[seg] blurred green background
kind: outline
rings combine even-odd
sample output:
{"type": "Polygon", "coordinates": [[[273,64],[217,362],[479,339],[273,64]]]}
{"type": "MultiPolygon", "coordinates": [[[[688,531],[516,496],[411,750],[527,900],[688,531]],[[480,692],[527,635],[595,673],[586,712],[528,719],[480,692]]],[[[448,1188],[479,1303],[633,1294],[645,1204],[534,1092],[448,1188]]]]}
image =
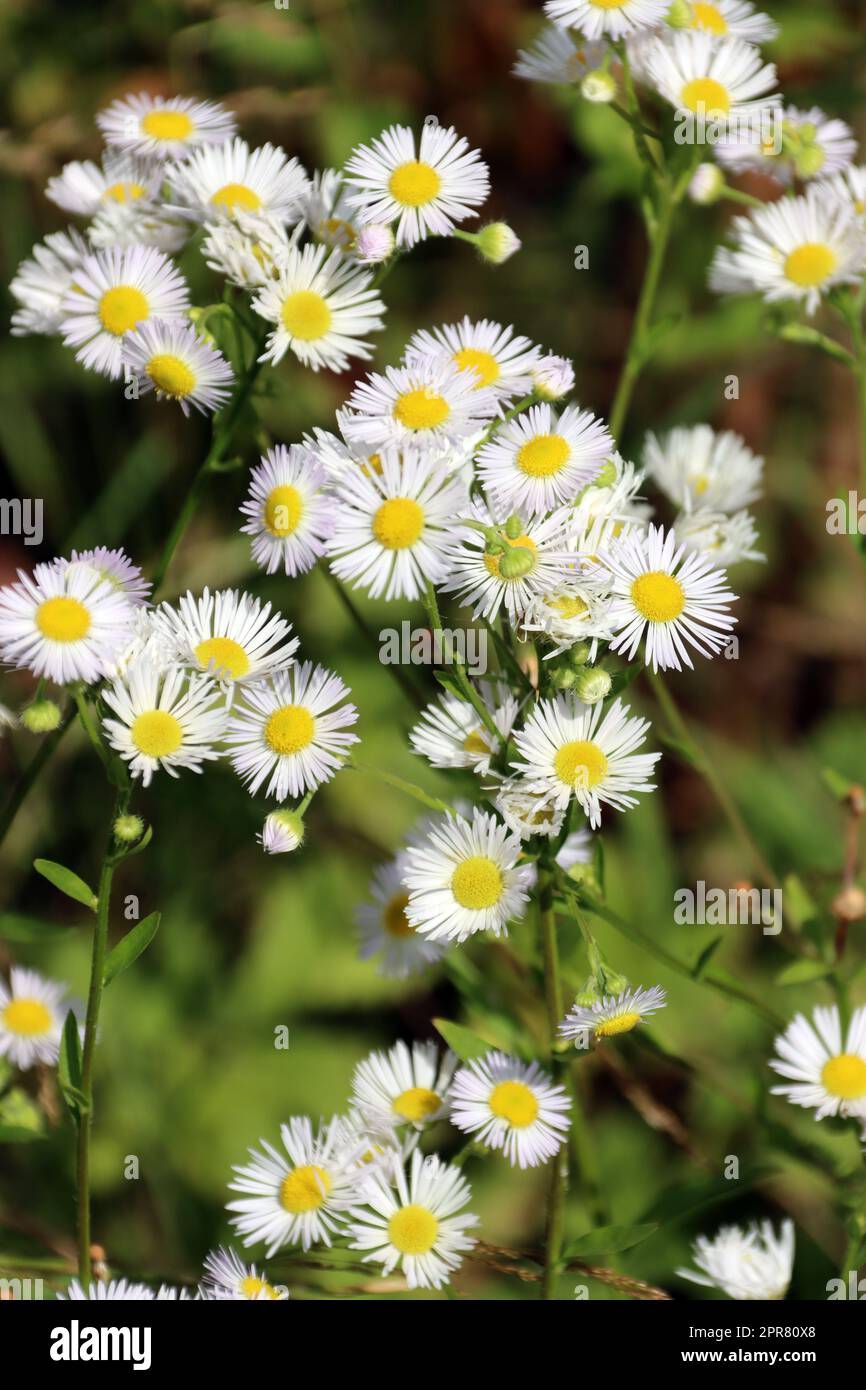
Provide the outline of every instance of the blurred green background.
{"type": "MultiPolygon", "coordinates": [[[[519,0],[414,0],[411,5],[292,0],[289,8],[199,0],[70,5],[8,0],[0,6],[0,157],[4,283],[35,241],[66,223],[41,190],[67,159],[99,156],[94,114],[123,92],[186,93],[226,101],[249,142],[275,141],[311,168],[334,165],[392,121],[453,123],[490,161],[493,191],[483,214],[509,220],[524,249],[502,269],[481,266],[465,244],[432,240],[398,265],[384,288],[389,311],[374,365],[396,362],[411,332],[468,315],[498,319],[575,362],[578,401],[604,415],[613,395],[645,258],[644,236],[633,203],[640,170],[615,115],[509,75],[517,51],[539,31],[541,5],[519,0]],[[589,270],[573,270],[574,245],[589,246],[589,270]]],[[[135,803],[156,827],[153,845],[118,875],[115,936],[126,894],[164,915],[154,947],[107,991],[97,1069],[94,1233],[117,1273],[195,1279],[206,1250],[228,1233],[223,1210],[230,1165],[292,1113],[327,1115],[345,1106],[353,1065],[372,1048],[432,1035],[432,1016],[458,1016],[459,996],[449,969],[398,985],[357,960],[354,915],[375,864],[393,852],[416,817],[414,803],[362,773],[346,772],[314,801],[302,854],[266,859],[253,840],[263,812],[222,764],[197,777],[159,778],[135,803]],[[278,1024],[291,1029],[288,1053],[272,1046],[278,1024]],[[124,1159],[139,1156],[141,1180],[123,1178],[124,1159]]],[[[854,389],[841,367],[763,337],[758,302],[710,297],[705,271],[729,212],[686,207],[676,231],[658,309],[673,319],[638,390],[622,452],[635,457],[645,430],[704,420],[739,431],[767,460],[767,491],[757,513],[768,564],[737,567],[740,654],[675,679],[677,697],[720,754],[728,782],[778,875],[796,872],[823,903],[839,884],[842,818],[820,777],[823,767],[866,783],[864,591],[854,547],[824,530],[825,500],[858,484],[854,389]],[[739,400],[724,400],[724,379],[739,375],[739,400]]],[[[859,1160],[855,1138],[767,1096],[772,1027],[601,928],[610,959],[636,983],[667,985],[672,1003],[645,1031],[585,1063],[586,1139],[597,1160],[602,1206],[578,1185],[568,1207],[569,1238],[599,1223],[665,1218],[655,1237],[606,1263],[695,1298],[672,1274],[694,1235],[728,1220],[791,1213],[800,1228],[795,1297],[819,1296],[844,1247],[837,1202],[859,1160]],[[725,1155],[740,1157],[741,1182],[723,1180],[725,1155]]],[[[5,338],[0,348],[2,495],[44,498],[46,534],[41,553],[0,537],[0,579],[75,545],[120,544],[151,568],[207,443],[207,425],[148,399],[132,405],[110,382],[82,370],[58,340],[5,338]]],[[[357,635],[324,576],[266,579],[252,568],[237,512],[258,447],[251,427],[241,441],[245,468],[220,476],[175,562],[167,592],[239,583],[270,599],[294,621],[305,654],[341,672],[360,707],[361,758],[437,791],[456,788],[406,751],[412,709],[357,635]]],[[[671,754],[663,759],[660,793],[604,825],[610,903],[630,921],[690,963],[717,932],[672,924],[673,889],[701,878],[724,887],[753,875],[701,781],[671,754]]],[[[21,813],[0,855],[0,907],[42,916],[62,929],[39,945],[0,941],[0,968],[23,961],[85,993],[89,960],[85,917],[32,872],[32,858],[44,855],[94,879],[110,813],[110,793],[76,729],[21,813]]],[[[46,1138],[0,1149],[0,1251],[63,1256],[73,1248],[73,1139],[50,1078],[29,1078],[46,1138]]],[[[770,49],[787,99],[843,117],[865,138],[863,8],[793,3],[771,6],[783,33],[770,49]]],[[[539,1242],[545,1172],[518,1173],[495,1157],[468,1169],[486,1240],[528,1248],[539,1242]]],[[[257,406],[270,437],[289,444],[314,426],[329,428],[353,378],[309,373],[287,358],[257,406]]],[[[826,997],[821,987],[769,989],[790,956],[755,928],[729,927],[714,958],[789,1015],[826,997]]],[[[461,950],[484,973],[483,1002],[466,1021],[499,1039],[511,1006],[507,969],[483,942],[461,950]]],[[[471,1264],[457,1278],[461,1293],[498,1299],[534,1296],[531,1288],[471,1264]]],[[[7,787],[37,742],[24,732],[0,741],[0,778],[7,787]]],[[[219,296],[194,252],[181,259],[200,301],[219,296]]],[[[421,612],[360,602],[374,630],[421,612]]],[[[562,933],[570,987],[586,973],[575,931],[562,933]]],[[[30,696],[29,678],[0,676],[0,700],[15,707],[30,696]]],[[[637,686],[633,702],[655,717],[651,693],[637,686]]],[[[851,949],[863,955],[863,925],[853,928],[851,949]]],[[[443,1129],[442,1152],[455,1148],[456,1132],[443,1129]]],[[[592,1298],[617,1296],[592,1281],[592,1298]]]]}

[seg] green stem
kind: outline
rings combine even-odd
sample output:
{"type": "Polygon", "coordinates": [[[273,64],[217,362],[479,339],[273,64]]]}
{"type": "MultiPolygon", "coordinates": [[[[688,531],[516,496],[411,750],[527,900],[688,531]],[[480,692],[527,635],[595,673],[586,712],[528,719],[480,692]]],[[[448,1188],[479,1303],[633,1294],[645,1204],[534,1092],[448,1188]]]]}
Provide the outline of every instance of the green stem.
{"type": "Polygon", "coordinates": [[[93,717],[88,701],[86,691],[82,688],[77,688],[74,693],[74,699],[78,717],[95,752],[106,769],[110,766],[111,758],[103,743],[93,717]]]}
{"type": "MultiPolygon", "coordinates": [[[[501,735],[492,715],[483,702],[478,691],[470,680],[461,659],[454,652],[454,671],[461,690],[475,710],[484,725],[494,740],[496,747],[501,743],[501,735]]],[[[423,597],[429,622],[434,632],[442,630],[441,619],[434,587],[428,579],[423,597]]]]}
{"type": "Polygon", "coordinates": [[[53,755],[71,724],[75,721],[78,712],[74,703],[67,708],[57,729],[50,734],[44,737],[37,752],[20,774],[0,816],[0,843],[2,843],[29,791],[53,755]]]}
{"type": "MultiPolygon", "coordinates": [[[[341,582],[329,567],[324,567],[323,572],[333,588],[346,612],[365,642],[375,654],[377,660],[381,660],[380,643],[341,582]]],[[[424,705],[423,698],[413,682],[408,678],[399,664],[384,663],[403,693],[416,709],[422,709],[424,705]]]]}
{"type": "Polygon", "coordinates": [[[675,205],[675,196],[666,184],[659,187],[659,204],[658,213],[651,235],[650,253],[636,311],[629,345],[609,416],[610,432],[619,444],[634,388],[642,370],[645,351],[645,340],[654,306],[661,272],[671,231],[675,205]]]}
{"type": "MultiPolygon", "coordinates": [[[[554,1071],[557,1076],[563,1071],[563,1060],[553,1051],[563,1010],[554,901],[554,881],[550,866],[540,859],[538,869],[538,893],[539,919],[544,969],[544,984],[549,1040],[554,1071]]],[[[565,1213],[568,1182],[568,1147],[564,1145],[551,1161],[546,1216],[544,1271],[541,1287],[541,1298],[547,1300],[554,1300],[565,1229],[565,1213]]]]}

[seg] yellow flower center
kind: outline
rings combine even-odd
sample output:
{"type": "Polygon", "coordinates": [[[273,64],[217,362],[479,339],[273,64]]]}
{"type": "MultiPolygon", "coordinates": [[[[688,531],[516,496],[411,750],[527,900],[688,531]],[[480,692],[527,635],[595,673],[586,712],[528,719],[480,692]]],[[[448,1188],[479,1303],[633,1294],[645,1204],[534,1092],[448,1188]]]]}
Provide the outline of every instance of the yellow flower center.
{"type": "Polygon", "coordinates": [[[200,666],[205,669],[212,667],[224,678],[228,677],[234,679],[242,677],[250,671],[250,661],[244,648],[237,642],[229,638],[216,636],[203,640],[195,649],[194,654],[200,666]]]}
{"type": "Polygon", "coordinates": [[[66,597],[56,597],[44,601],[36,611],[36,624],[43,636],[54,642],[72,642],[82,640],[89,632],[91,625],[91,617],[86,607],[77,599],[66,597]]]}
{"type": "Polygon", "coordinates": [[[819,285],[833,272],[837,263],[836,255],[829,247],[821,243],[804,243],[791,252],[786,258],[784,268],[785,276],[799,287],[809,288],[819,285]]]}
{"type": "Polygon", "coordinates": [[[407,207],[417,207],[430,202],[435,198],[441,188],[441,178],[434,168],[425,162],[412,160],[397,167],[391,175],[389,182],[389,191],[396,202],[407,207]]]}
{"type": "Polygon", "coordinates": [[[728,31],[728,24],[716,6],[711,3],[692,2],[692,28],[702,29],[717,35],[725,35],[728,31]]]}
{"type": "Polygon", "coordinates": [[[858,1055],[843,1053],[832,1058],[824,1065],[821,1075],[824,1086],[831,1094],[845,1100],[859,1099],[866,1096],[866,1061],[858,1055]]]}
{"type": "Polygon", "coordinates": [[[570,787],[577,785],[583,788],[593,788],[603,781],[608,771],[608,759],[596,743],[588,740],[576,740],[567,743],[557,750],[554,760],[554,769],[561,782],[570,787]]]}
{"type": "Polygon", "coordinates": [[[288,295],[282,305],[281,316],[284,327],[290,335],[301,341],[312,341],[324,337],[329,330],[332,320],[332,314],[324,298],[318,293],[308,290],[301,290],[288,295]]]}
{"type": "MultiPolygon", "coordinates": [[[[509,576],[503,577],[500,573],[500,555],[489,555],[485,553],[483,557],[485,565],[490,573],[500,578],[505,582],[514,582],[509,576]]],[[[535,543],[529,536],[523,534],[510,543],[517,547],[529,550],[534,556],[538,553],[535,543]]]]}
{"type": "Polygon", "coordinates": [[[347,250],[353,247],[355,240],[355,231],[351,224],[340,218],[332,217],[324,220],[320,227],[321,237],[347,250]]]}
{"type": "Polygon", "coordinates": [[[120,181],[107,187],[104,192],[103,199],[110,199],[120,203],[137,200],[144,196],[145,190],[143,186],[135,182],[120,181]]]}
{"type": "Polygon", "coordinates": [[[383,911],[383,923],[386,934],[396,938],[404,938],[414,935],[414,928],[409,922],[406,915],[406,909],[409,899],[408,892],[402,891],[392,897],[385,905],[383,911]]]}
{"type": "Polygon", "coordinates": [[[280,1187],[279,1200],[283,1208],[291,1214],[295,1215],[307,1213],[318,1209],[324,1203],[332,1185],[327,1173],[319,1165],[305,1165],[295,1169],[283,1180],[280,1187]]]}
{"type": "Polygon", "coordinates": [[[391,1216],[388,1225],[389,1242],[404,1255],[420,1255],[428,1253],[434,1246],[438,1232],[438,1221],[427,1208],[413,1204],[401,1208],[391,1216]]]}
{"type": "Polygon", "coordinates": [[[597,1024],[595,1031],[595,1037],[602,1037],[613,1036],[630,1031],[640,1022],[640,1014],[636,1012],[627,1012],[597,1024]]]}
{"type": "Polygon", "coordinates": [[[372,532],[377,541],[385,548],[391,550],[400,550],[413,546],[423,531],[425,517],[423,509],[415,499],[400,497],[388,499],[379,506],[372,520],[372,532]]]}
{"type": "Polygon", "coordinates": [[[523,444],[517,454],[517,466],[525,474],[531,477],[549,477],[555,475],[568,462],[570,451],[567,441],[561,435],[551,434],[537,436],[523,444]]]}
{"type": "Polygon", "coordinates": [[[497,904],[502,896],[503,886],[503,878],[499,866],[487,856],[473,856],[463,861],[456,867],[451,880],[451,891],[458,904],[465,909],[478,910],[489,908],[497,904]]]}
{"type": "Polygon", "coordinates": [[[140,753],[153,758],[162,758],[174,753],[181,745],[183,738],[182,728],[176,717],[166,711],[154,710],[142,713],[135,720],[130,731],[131,740],[140,753]]]}
{"type": "Polygon", "coordinates": [[[264,733],[265,741],[270,749],[279,755],[285,756],[295,754],[307,747],[313,741],[315,730],[315,720],[307,708],[300,705],[286,705],[277,710],[268,718],[264,733]]]}
{"type": "Polygon", "coordinates": [[[634,580],[631,586],[631,597],[636,607],[643,617],[652,622],[669,622],[675,620],[682,612],[685,606],[685,596],[682,586],[676,578],[662,571],[652,571],[641,575],[634,580]]]}
{"type": "Polygon", "coordinates": [[[141,130],[154,139],[170,141],[187,139],[193,132],[194,127],[191,119],[186,113],[166,110],[155,110],[146,114],[141,121],[141,130]]]}
{"type": "Polygon", "coordinates": [[[423,1087],[411,1087],[395,1098],[392,1103],[392,1109],[394,1113],[411,1122],[419,1123],[428,1119],[440,1110],[442,1105],[442,1100],[433,1090],[423,1087]]]}
{"type": "Polygon", "coordinates": [[[450,408],[444,397],[434,391],[422,388],[406,391],[398,397],[393,408],[393,417],[407,429],[416,430],[432,429],[442,424],[450,416],[450,408]]]}
{"type": "Polygon", "coordinates": [[[589,0],[593,7],[605,10],[615,9],[624,7],[628,2],[628,0],[589,0]]]}
{"type": "Polygon", "coordinates": [[[159,390],[174,398],[182,398],[187,396],[195,389],[196,379],[189,365],[177,356],[172,354],[157,354],[150,359],[146,366],[146,372],[159,390]]]}
{"type": "Polygon", "coordinates": [[[455,352],[453,360],[459,369],[473,371],[479,380],[476,389],[490,385],[498,379],[500,374],[499,364],[493,355],[483,350],[467,347],[455,352]]]}
{"type": "Polygon", "coordinates": [[[469,733],[464,739],[462,743],[462,748],[466,753],[485,755],[491,751],[489,745],[485,740],[480,730],[476,730],[469,733]]]}
{"type": "Polygon", "coordinates": [[[149,316],[149,306],[145,295],[133,286],[117,286],[105,292],[101,297],[98,308],[98,316],[104,329],[115,336],[120,336],[133,329],[149,316]]]}
{"type": "Polygon", "coordinates": [[[278,1299],[277,1293],[267,1281],[256,1276],[248,1275],[240,1281],[240,1291],[244,1298],[256,1301],[263,1292],[268,1299],[278,1299]]]}
{"type": "Polygon", "coordinates": [[[584,600],[576,596],[563,596],[546,600],[547,606],[554,610],[560,617],[566,620],[570,620],[581,616],[588,612],[588,607],[584,600]]]}
{"type": "Polygon", "coordinates": [[[37,1000],[25,998],[17,998],[11,1000],[3,1009],[2,1020],[6,1029],[20,1036],[33,1037],[45,1035],[50,1031],[52,1021],[50,1012],[44,1004],[37,1000]]]}
{"type": "Polygon", "coordinates": [[[712,78],[706,77],[694,79],[685,84],[680,95],[682,105],[693,112],[702,114],[708,118],[717,118],[725,115],[729,112],[731,103],[727,89],[719,82],[712,78]]]}
{"type": "Polygon", "coordinates": [[[265,526],[270,533],[277,537],[286,537],[294,533],[300,521],[303,510],[303,502],[300,492],[293,485],[285,484],[273,488],[267,498],[265,506],[265,526]]]}
{"type": "Polygon", "coordinates": [[[538,1115],[539,1105],[532,1091],[523,1083],[515,1081],[506,1081],[495,1086],[489,1098],[488,1104],[494,1115],[503,1119],[514,1128],[525,1128],[534,1123],[538,1115]]]}
{"type": "Polygon", "coordinates": [[[239,208],[248,211],[256,211],[262,207],[262,200],[256,192],[247,186],[239,183],[228,183],[216,191],[211,197],[210,201],[212,205],[225,208],[229,211],[239,208]]]}
{"type": "Polygon", "coordinates": [[[383,471],[381,457],[377,452],[367,457],[366,461],[359,461],[359,467],[366,477],[373,475],[381,476],[383,471]]]}

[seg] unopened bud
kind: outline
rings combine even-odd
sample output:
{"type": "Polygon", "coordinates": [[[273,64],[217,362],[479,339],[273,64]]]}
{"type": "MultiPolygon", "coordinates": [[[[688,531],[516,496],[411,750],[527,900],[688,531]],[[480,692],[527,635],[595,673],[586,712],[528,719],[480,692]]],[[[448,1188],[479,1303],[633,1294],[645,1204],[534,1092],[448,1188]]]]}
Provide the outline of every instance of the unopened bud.
{"type": "Polygon", "coordinates": [[[378,264],[388,259],[394,251],[395,243],[394,233],[388,225],[380,224],[369,224],[359,229],[355,240],[354,251],[357,259],[364,264],[378,264]]]}
{"type": "Polygon", "coordinates": [[[826,155],[824,150],[820,145],[810,144],[803,147],[794,157],[793,161],[796,174],[802,179],[814,178],[822,169],[826,161],[826,155]]]}
{"type": "Polygon", "coordinates": [[[532,551],[526,547],[520,546],[511,546],[501,558],[499,564],[499,573],[502,578],[512,580],[519,578],[531,571],[536,561],[532,551]]]}
{"type": "Polygon", "coordinates": [[[262,830],[257,839],[266,853],[273,854],[287,853],[298,849],[303,843],[305,831],[304,820],[298,812],[286,809],[269,813],[264,822],[262,830]]]}
{"type": "Polygon", "coordinates": [[[591,486],[602,488],[611,486],[617,481],[617,467],[612,459],[607,459],[597,475],[592,481],[591,486]]]}
{"type": "Polygon", "coordinates": [[[587,704],[594,704],[605,698],[611,690],[612,680],[610,673],[602,668],[589,668],[576,674],[574,690],[580,700],[587,704]]]}
{"type": "Polygon", "coordinates": [[[671,28],[678,29],[694,28],[695,16],[692,6],[685,0],[674,0],[665,17],[666,22],[671,28]]]}
{"type": "Polygon", "coordinates": [[[574,644],[568,651],[568,658],[573,667],[578,668],[584,666],[589,659],[591,651],[591,644],[586,641],[581,641],[574,644]]]}
{"type": "Polygon", "coordinates": [[[575,671],[566,667],[559,667],[552,674],[552,681],[556,688],[562,690],[571,689],[576,683],[577,675],[575,671]]]}
{"type": "Polygon", "coordinates": [[[568,394],[573,389],[575,382],[573,367],[569,359],[549,353],[541,359],[531,373],[536,393],[545,401],[555,401],[568,394]]]}
{"type": "Polygon", "coordinates": [[[513,514],[507,518],[504,529],[506,536],[511,540],[517,540],[523,532],[523,525],[521,517],[517,514],[513,514]]]}
{"type": "Polygon", "coordinates": [[[856,884],[843,889],[834,899],[831,905],[831,909],[837,921],[849,924],[863,920],[866,916],[866,893],[856,884]]]}
{"type": "Polygon", "coordinates": [[[493,222],[483,227],[476,235],[475,241],[480,253],[485,260],[494,265],[502,264],[520,249],[521,242],[509,225],[504,222],[493,222]]]}
{"type": "Polygon", "coordinates": [[[57,729],[61,721],[61,712],[56,703],[47,699],[34,702],[21,713],[21,722],[27,730],[34,734],[43,734],[51,732],[57,729]]]}
{"type": "Polygon", "coordinates": [[[693,174],[688,186],[688,195],[692,202],[701,205],[710,205],[716,202],[722,195],[725,185],[725,179],[722,170],[713,163],[706,162],[700,164],[693,174]]]}
{"type": "Polygon", "coordinates": [[[140,840],[145,830],[145,822],[139,816],[132,814],[125,814],[116,818],[113,825],[113,834],[116,841],[122,844],[133,844],[140,840]]]}
{"type": "Polygon", "coordinates": [[[584,99],[592,103],[606,104],[615,100],[618,90],[615,78],[608,72],[599,70],[586,73],[580,84],[580,91],[584,99]]]}

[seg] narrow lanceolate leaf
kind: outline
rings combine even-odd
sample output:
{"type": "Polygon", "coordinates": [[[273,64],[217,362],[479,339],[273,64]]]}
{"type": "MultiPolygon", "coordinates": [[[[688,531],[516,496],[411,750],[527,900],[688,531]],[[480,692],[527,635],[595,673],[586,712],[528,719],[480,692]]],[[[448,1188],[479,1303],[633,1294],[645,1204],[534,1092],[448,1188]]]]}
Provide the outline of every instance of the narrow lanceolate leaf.
{"type": "Polygon", "coordinates": [[[491,1051],[496,1051],[495,1044],[489,1042],[463,1026],[441,1018],[433,1019],[434,1026],[452,1051],[463,1061],[467,1061],[484,1056],[491,1051]]]}
{"type": "Polygon", "coordinates": [[[793,962],[782,969],[776,977],[776,984],[783,987],[810,983],[830,976],[835,972],[832,964],[809,958],[803,958],[793,962]]]}
{"type": "Polygon", "coordinates": [[[722,941],[723,937],[721,935],[716,937],[708,943],[701,952],[692,969],[692,974],[695,979],[700,979],[722,941]]]}
{"type": "Polygon", "coordinates": [[[69,929],[58,924],[16,913],[1,913],[0,918],[0,938],[14,941],[35,943],[47,941],[65,933],[69,929]]]}
{"type": "Polygon", "coordinates": [[[569,1243],[562,1255],[564,1260],[625,1251],[645,1241],[659,1229],[658,1223],[644,1223],[633,1225],[612,1225],[599,1227],[569,1243]]]}
{"type": "Polygon", "coordinates": [[[106,960],[103,978],[106,985],[131,965],[140,956],[153,940],[159,927],[161,914],[154,912],[137,924],[112,950],[106,960]]]}
{"type": "Polygon", "coordinates": [[[97,897],[87,883],[72,871],[64,866],[45,859],[36,859],[33,864],[37,872],[67,896],[86,906],[91,910],[95,910],[97,905],[97,897]]]}
{"type": "Polygon", "coordinates": [[[69,1010],[65,1018],[58,1060],[58,1082],[65,1101],[76,1121],[86,1107],[86,1099],[81,1089],[82,1083],[82,1054],[78,1019],[73,1011],[69,1010]]]}

